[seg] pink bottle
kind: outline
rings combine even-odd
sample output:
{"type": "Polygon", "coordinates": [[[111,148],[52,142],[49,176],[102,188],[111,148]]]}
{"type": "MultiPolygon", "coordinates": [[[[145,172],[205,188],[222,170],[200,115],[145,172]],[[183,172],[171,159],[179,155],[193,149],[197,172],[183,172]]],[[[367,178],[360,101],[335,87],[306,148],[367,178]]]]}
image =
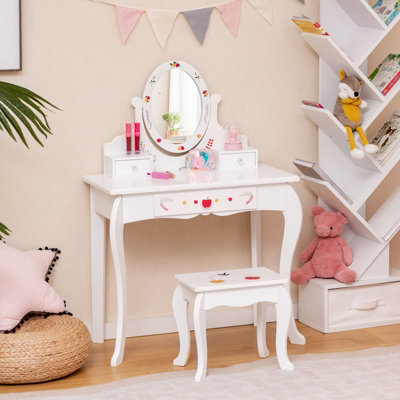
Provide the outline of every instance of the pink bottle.
{"type": "Polygon", "coordinates": [[[126,123],[126,150],[127,154],[131,154],[132,148],[132,127],[130,123],[126,123]]]}
{"type": "Polygon", "coordinates": [[[135,153],[138,154],[140,153],[140,123],[135,123],[134,125],[134,129],[135,147],[135,153]]]}

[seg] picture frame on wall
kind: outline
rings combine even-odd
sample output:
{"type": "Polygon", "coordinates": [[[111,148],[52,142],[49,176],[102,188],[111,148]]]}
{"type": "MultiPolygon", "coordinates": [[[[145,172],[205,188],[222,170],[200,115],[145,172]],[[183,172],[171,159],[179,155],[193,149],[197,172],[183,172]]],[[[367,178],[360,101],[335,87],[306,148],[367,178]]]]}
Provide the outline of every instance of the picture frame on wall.
{"type": "Polygon", "coordinates": [[[6,71],[21,70],[21,7],[20,0],[1,0],[0,3],[0,70],[6,71]]]}

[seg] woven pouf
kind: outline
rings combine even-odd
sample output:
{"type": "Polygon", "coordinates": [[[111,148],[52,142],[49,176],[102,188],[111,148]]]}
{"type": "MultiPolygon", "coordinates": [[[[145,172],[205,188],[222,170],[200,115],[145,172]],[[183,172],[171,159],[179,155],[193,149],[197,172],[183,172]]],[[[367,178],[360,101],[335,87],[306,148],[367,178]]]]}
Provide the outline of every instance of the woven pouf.
{"type": "Polygon", "coordinates": [[[56,379],[70,374],[80,368],[86,361],[89,355],[92,343],[88,329],[79,319],[68,315],[51,315],[46,318],[42,316],[33,316],[27,321],[14,333],[5,334],[0,332],[0,384],[15,384],[41,382],[56,379]]]}

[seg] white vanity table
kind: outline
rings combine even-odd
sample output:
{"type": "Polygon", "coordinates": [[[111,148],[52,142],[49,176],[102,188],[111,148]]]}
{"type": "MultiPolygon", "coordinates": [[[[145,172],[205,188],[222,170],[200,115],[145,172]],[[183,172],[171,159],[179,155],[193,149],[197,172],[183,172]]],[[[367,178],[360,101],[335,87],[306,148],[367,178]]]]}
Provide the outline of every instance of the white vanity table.
{"type": "MultiPolygon", "coordinates": [[[[142,132],[141,143],[142,154],[150,156],[155,170],[169,170],[176,173],[175,178],[167,180],[153,179],[135,167],[122,176],[112,176],[108,174],[86,175],[83,180],[90,185],[91,235],[92,288],[92,338],[94,342],[104,342],[105,261],[106,219],[110,220],[110,241],[117,285],[117,331],[115,349],[110,365],[117,366],[123,361],[126,330],[127,300],[127,286],[123,234],[124,224],[144,220],[162,218],[192,218],[198,215],[216,214],[222,216],[249,211],[251,215],[251,233],[252,267],[261,266],[261,249],[260,210],[279,210],[283,212],[285,223],[280,262],[280,274],[289,280],[293,256],[302,224],[302,208],[296,193],[290,184],[299,180],[298,176],[266,165],[250,168],[245,164],[235,169],[206,171],[180,170],[185,165],[186,151],[193,147],[204,148],[212,142],[213,149],[222,149],[225,133],[218,123],[216,113],[220,97],[216,95],[210,96],[203,82],[198,84],[201,77],[193,68],[182,62],[164,63],[150,76],[142,98],[131,99],[135,110],[135,120],[145,124],[148,135],[142,132]],[[199,127],[185,143],[176,145],[160,135],[160,128],[154,131],[155,124],[151,112],[142,105],[160,91],[153,90],[160,77],[171,69],[176,69],[176,64],[190,76],[196,84],[200,95],[199,127]]],[[[124,137],[122,136],[105,145],[105,157],[124,160],[124,137]]],[[[306,340],[297,330],[292,313],[288,335],[291,343],[304,344],[306,340]]],[[[167,293],[166,298],[172,298],[167,293]]]]}

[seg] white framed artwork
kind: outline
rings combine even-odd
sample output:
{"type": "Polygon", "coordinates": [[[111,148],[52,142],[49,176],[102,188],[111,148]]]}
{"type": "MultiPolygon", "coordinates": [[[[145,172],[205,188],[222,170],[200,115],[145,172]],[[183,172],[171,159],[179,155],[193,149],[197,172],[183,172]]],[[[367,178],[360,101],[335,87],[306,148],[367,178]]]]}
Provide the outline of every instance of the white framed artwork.
{"type": "Polygon", "coordinates": [[[0,70],[21,70],[21,46],[20,23],[20,0],[1,0],[0,3],[0,70]]]}

